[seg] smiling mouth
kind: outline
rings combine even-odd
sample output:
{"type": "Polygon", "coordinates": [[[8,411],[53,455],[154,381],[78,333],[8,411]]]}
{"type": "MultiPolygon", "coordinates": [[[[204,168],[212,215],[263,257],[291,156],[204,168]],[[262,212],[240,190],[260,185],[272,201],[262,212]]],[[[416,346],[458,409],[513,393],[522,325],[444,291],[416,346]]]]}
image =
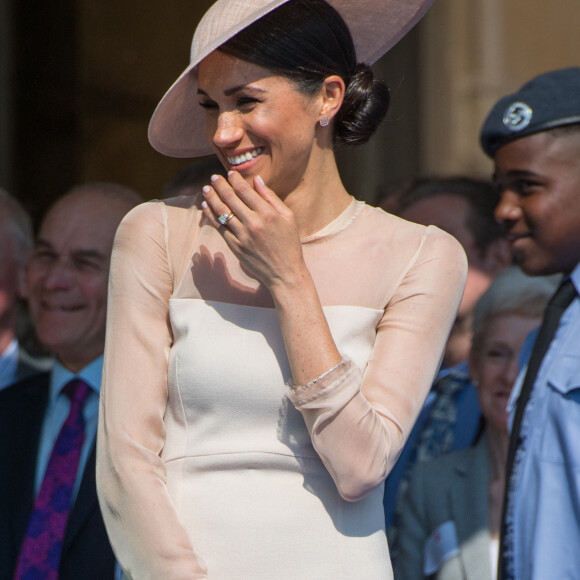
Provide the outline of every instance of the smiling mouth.
{"type": "Polygon", "coordinates": [[[265,147],[259,147],[251,151],[248,151],[240,155],[232,156],[227,156],[228,163],[232,166],[236,166],[246,162],[250,161],[259,155],[263,153],[265,147]]]}
{"type": "Polygon", "coordinates": [[[82,308],[79,306],[52,305],[44,303],[42,304],[43,309],[50,312],[76,312],[82,308]]]}

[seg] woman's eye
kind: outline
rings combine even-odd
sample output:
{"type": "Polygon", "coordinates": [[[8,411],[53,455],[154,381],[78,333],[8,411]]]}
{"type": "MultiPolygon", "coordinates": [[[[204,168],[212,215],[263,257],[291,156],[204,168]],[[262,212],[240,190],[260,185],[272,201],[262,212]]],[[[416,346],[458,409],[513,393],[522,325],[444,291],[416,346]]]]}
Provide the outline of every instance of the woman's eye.
{"type": "Polygon", "coordinates": [[[240,107],[245,107],[257,104],[259,102],[258,99],[250,97],[240,97],[237,101],[237,106],[240,107]]]}
{"type": "Polygon", "coordinates": [[[213,109],[217,108],[217,104],[213,102],[209,101],[200,101],[199,103],[202,108],[207,109],[213,109]]]}

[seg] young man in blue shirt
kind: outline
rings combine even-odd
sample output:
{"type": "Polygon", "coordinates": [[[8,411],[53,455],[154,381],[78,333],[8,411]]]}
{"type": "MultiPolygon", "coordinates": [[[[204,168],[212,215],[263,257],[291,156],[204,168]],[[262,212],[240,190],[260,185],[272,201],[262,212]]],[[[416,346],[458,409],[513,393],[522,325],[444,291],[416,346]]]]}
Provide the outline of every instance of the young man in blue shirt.
{"type": "Polygon", "coordinates": [[[499,579],[543,580],[547,578],[578,578],[580,573],[580,419],[580,300],[578,296],[580,283],[580,67],[547,72],[528,82],[518,91],[501,99],[491,111],[482,128],[481,145],[494,162],[496,184],[502,196],[494,214],[504,226],[516,262],[529,275],[563,274],[564,287],[569,289],[567,300],[561,304],[561,318],[553,323],[556,333],[550,334],[541,330],[527,367],[516,384],[509,404],[512,426],[500,547],[499,579]],[[548,348],[540,350],[540,335],[548,348]]]}

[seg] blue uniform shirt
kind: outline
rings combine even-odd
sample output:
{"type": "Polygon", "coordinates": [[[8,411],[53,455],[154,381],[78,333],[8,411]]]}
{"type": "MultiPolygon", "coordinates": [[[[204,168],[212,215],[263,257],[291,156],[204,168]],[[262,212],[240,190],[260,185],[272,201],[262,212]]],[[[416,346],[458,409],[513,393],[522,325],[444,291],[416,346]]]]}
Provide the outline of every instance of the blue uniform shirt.
{"type": "MultiPolygon", "coordinates": [[[[506,556],[511,565],[507,575],[519,580],[534,580],[580,578],[580,298],[576,297],[561,318],[558,329],[540,367],[521,425],[522,444],[516,454],[513,475],[515,493],[510,499],[506,522],[512,535],[506,539],[506,556]]],[[[522,371],[513,391],[507,409],[513,414],[523,379],[522,371]]],[[[571,275],[576,290],[580,290],[580,263],[571,275]]]]}

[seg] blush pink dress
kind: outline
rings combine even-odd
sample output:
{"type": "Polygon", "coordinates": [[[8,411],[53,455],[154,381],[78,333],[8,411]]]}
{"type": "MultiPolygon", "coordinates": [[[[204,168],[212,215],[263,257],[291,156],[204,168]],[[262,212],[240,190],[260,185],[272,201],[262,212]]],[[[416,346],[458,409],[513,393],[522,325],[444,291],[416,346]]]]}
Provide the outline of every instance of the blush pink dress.
{"type": "Polygon", "coordinates": [[[302,240],[304,258],[314,280],[329,326],[345,362],[321,381],[295,391],[276,312],[268,291],[244,271],[216,229],[205,223],[197,198],[181,198],[141,205],[127,216],[118,231],[112,259],[104,373],[99,424],[97,478],[101,508],[115,553],[127,577],[138,580],[209,578],[213,580],[390,579],[392,574],[384,528],[382,482],[393,465],[433,381],[462,293],[467,268],[461,245],[443,231],[406,222],[354,199],[346,210],[322,230],[302,240]]]}

